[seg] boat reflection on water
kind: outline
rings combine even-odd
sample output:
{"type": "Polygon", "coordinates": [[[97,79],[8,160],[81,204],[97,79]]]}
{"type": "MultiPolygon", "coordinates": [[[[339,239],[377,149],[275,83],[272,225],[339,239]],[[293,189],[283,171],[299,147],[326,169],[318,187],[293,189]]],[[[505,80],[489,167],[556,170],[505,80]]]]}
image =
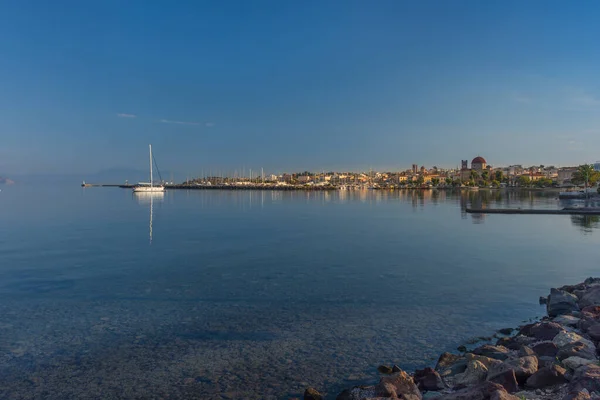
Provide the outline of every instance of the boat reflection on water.
{"type": "Polygon", "coordinates": [[[133,192],[133,197],[137,200],[138,204],[145,205],[149,205],[150,210],[149,227],[149,240],[151,245],[153,238],[153,210],[154,202],[158,202],[163,203],[164,199],[165,192],[133,192]]]}

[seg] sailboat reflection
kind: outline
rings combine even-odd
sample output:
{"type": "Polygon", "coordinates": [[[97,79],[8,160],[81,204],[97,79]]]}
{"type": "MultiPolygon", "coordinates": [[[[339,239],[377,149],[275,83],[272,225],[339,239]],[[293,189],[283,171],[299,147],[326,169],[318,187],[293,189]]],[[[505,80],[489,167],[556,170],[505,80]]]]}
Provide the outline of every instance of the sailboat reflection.
{"type": "Polygon", "coordinates": [[[149,237],[150,243],[152,243],[153,235],[153,205],[155,201],[162,202],[164,199],[165,192],[133,192],[133,196],[137,199],[138,204],[145,205],[149,204],[150,208],[149,233],[149,237]]]}

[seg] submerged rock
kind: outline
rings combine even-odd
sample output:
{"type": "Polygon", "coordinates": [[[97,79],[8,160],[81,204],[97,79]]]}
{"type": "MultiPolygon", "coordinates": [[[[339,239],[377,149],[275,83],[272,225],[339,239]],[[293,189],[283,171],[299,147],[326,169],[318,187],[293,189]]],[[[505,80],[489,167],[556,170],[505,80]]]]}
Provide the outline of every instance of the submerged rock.
{"type": "Polygon", "coordinates": [[[385,374],[391,374],[393,371],[392,367],[391,367],[384,365],[380,365],[377,369],[380,373],[385,374]]]}

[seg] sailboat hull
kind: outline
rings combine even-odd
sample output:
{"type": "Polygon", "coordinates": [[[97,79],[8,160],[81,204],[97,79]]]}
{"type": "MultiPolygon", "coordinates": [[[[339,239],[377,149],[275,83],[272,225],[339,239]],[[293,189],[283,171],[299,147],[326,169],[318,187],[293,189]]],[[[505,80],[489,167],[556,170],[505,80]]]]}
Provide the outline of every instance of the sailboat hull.
{"type": "Polygon", "coordinates": [[[165,190],[164,186],[138,186],[133,188],[133,192],[141,192],[145,193],[160,192],[164,192],[165,190]]]}

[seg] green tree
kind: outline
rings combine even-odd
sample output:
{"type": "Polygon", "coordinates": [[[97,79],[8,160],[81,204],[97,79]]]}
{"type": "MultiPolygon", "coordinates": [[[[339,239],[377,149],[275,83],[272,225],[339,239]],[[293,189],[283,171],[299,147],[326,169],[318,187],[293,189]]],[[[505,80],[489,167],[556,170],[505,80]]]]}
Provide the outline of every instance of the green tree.
{"type": "Polygon", "coordinates": [[[439,185],[440,181],[440,179],[438,178],[432,178],[431,181],[431,183],[435,186],[439,185]]]}
{"type": "Polygon", "coordinates": [[[503,173],[501,170],[497,170],[496,172],[495,170],[494,176],[496,181],[502,182],[504,178],[503,173]]]}
{"type": "Polygon", "coordinates": [[[522,175],[517,178],[517,182],[519,186],[529,186],[531,182],[530,178],[529,177],[525,175],[522,175]]]}
{"type": "Polygon", "coordinates": [[[448,177],[446,179],[445,177],[445,182],[447,185],[451,185],[453,183],[452,178],[448,177]]]}
{"type": "Polygon", "coordinates": [[[491,182],[492,186],[497,187],[501,186],[500,185],[500,182],[498,180],[494,180],[491,182]]]}
{"type": "Polygon", "coordinates": [[[471,170],[470,175],[471,180],[475,181],[476,180],[479,178],[479,174],[475,170],[471,170]]]}
{"type": "Polygon", "coordinates": [[[587,186],[593,186],[597,183],[600,178],[600,172],[594,170],[593,165],[585,164],[579,166],[576,172],[574,172],[572,177],[571,182],[577,185],[583,184],[587,186]]]}
{"type": "Polygon", "coordinates": [[[416,182],[419,186],[423,184],[424,183],[424,179],[423,175],[419,175],[416,181],[416,182]]]}
{"type": "Polygon", "coordinates": [[[489,172],[488,170],[484,170],[481,175],[481,176],[484,181],[488,181],[489,179],[489,172]]]}

